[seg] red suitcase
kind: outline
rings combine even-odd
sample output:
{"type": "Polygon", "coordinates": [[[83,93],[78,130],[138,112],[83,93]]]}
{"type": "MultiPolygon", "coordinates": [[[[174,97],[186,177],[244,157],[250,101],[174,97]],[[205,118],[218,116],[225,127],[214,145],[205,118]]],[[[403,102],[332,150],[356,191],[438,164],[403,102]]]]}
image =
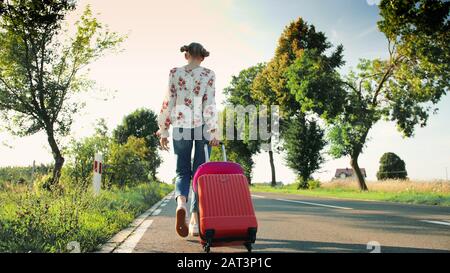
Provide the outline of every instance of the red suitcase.
{"type": "MultiPolygon", "coordinates": [[[[210,247],[244,245],[250,253],[255,242],[258,227],[247,179],[243,173],[242,169],[238,164],[226,162],[225,146],[222,143],[222,148],[224,155],[224,162],[208,162],[202,165],[196,173],[202,174],[194,177],[194,183],[198,199],[199,209],[198,218],[199,216],[200,239],[205,252],[210,252],[210,247]],[[220,166],[220,171],[216,168],[220,166]]],[[[206,158],[209,159],[207,147],[205,144],[205,150],[206,158]]]]}

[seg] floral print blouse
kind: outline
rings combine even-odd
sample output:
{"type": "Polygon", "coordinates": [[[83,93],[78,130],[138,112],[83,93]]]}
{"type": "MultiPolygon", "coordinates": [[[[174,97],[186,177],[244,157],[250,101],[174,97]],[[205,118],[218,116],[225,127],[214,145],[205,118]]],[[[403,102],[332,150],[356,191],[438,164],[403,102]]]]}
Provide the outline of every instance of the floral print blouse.
{"type": "Polygon", "coordinates": [[[217,117],[215,99],[215,73],[211,70],[200,66],[190,70],[186,66],[178,68],[174,68],[170,71],[167,92],[158,118],[159,132],[160,137],[169,137],[169,129],[171,125],[177,128],[194,128],[199,127],[205,124],[209,133],[210,132],[217,129],[217,117]]]}

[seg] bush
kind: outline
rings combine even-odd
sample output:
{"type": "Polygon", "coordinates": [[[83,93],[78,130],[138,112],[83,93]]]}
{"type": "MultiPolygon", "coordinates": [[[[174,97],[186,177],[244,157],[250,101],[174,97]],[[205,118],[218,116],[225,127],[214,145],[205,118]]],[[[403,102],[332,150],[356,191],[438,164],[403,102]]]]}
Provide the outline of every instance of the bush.
{"type": "Polygon", "coordinates": [[[295,182],[294,184],[295,184],[297,189],[307,189],[308,187],[308,181],[303,179],[303,178],[298,177],[295,182]]]}
{"type": "Polygon", "coordinates": [[[99,129],[96,130],[98,131],[95,135],[83,139],[79,141],[72,140],[68,149],[64,150],[67,157],[67,162],[64,166],[62,172],[62,176],[60,180],[60,183],[70,187],[78,187],[87,189],[92,182],[93,168],[93,164],[95,153],[99,152],[103,154],[103,159],[105,163],[108,158],[108,150],[111,140],[105,133],[101,133],[99,129]]]}
{"type": "Polygon", "coordinates": [[[47,175],[42,175],[36,178],[33,185],[33,191],[38,194],[42,193],[42,192],[46,191],[51,187],[52,183],[52,175],[50,174],[45,174],[47,175]]]}
{"type": "Polygon", "coordinates": [[[104,164],[102,178],[103,188],[108,188],[114,185],[123,186],[136,184],[145,181],[156,180],[153,176],[151,164],[149,160],[149,152],[145,138],[129,137],[126,143],[122,144],[116,142],[111,138],[99,127],[96,134],[90,137],[85,138],[80,141],[72,141],[71,145],[65,152],[67,156],[67,164],[63,167],[60,182],[63,187],[73,188],[88,189],[92,183],[93,171],[93,162],[95,153],[99,152],[103,154],[103,160],[104,164]]]}
{"type": "Polygon", "coordinates": [[[296,187],[296,189],[307,189],[311,190],[315,189],[320,188],[321,184],[320,181],[312,179],[312,178],[305,180],[300,177],[298,177],[294,183],[294,184],[296,187]]]}
{"type": "Polygon", "coordinates": [[[90,252],[96,250],[100,244],[105,242],[116,233],[127,226],[136,216],[144,211],[168,193],[173,188],[165,184],[154,183],[139,185],[135,187],[104,191],[97,197],[93,196],[90,192],[71,189],[62,194],[48,191],[19,193],[15,194],[0,192],[0,201],[2,205],[0,209],[0,252],[68,252],[67,246],[71,242],[80,242],[81,252],[90,252]]]}
{"type": "Polygon", "coordinates": [[[132,136],[145,139],[148,150],[146,157],[149,165],[150,175],[149,173],[151,179],[156,179],[156,170],[161,165],[162,161],[158,153],[159,140],[155,133],[158,131],[157,115],[152,110],[143,108],[145,109],[139,109],[124,117],[122,122],[113,132],[113,137],[116,143],[123,144],[127,143],[129,137],[132,136]]]}
{"type": "Polygon", "coordinates": [[[398,179],[407,179],[407,172],[405,167],[405,163],[400,157],[393,153],[385,153],[380,159],[380,165],[379,170],[377,173],[377,180],[398,179]]]}
{"type": "Polygon", "coordinates": [[[150,169],[149,163],[146,158],[148,150],[145,139],[132,136],[128,138],[127,143],[122,145],[114,142],[111,145],[109,158],[107,162],[107,172],[110,177],[110,182],[121,187],[138,183],[144,181],[148,181],[148,175],[151,170],[150,169]]]}
{"type": "Polygon", "coordinates": [[[321,184],[319,180],[310,179],[308,182],[308,189],[313,190],[321,187],[321,184]]]}

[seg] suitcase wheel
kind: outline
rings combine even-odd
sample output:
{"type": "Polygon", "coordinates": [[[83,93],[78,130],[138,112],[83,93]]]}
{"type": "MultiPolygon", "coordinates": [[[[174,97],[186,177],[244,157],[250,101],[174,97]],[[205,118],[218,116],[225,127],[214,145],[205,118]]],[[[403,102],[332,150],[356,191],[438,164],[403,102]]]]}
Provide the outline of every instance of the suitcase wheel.
{"type": "Polygon", "coordinates": [[[216,232],[213,230],[206,230],[205,234],[206,240],[206,244],[203,245],[203,248],[206,253],[210,253],[210,247],[212,246],[214,234],[216,232]]]}
{"type": "Polygon", "coordinates": [[[205,245],[204,244],[203,249],[206,253],[210,253],[210,246],[209,245],[205,245]]]}
{"type": "Polygon", "coordinates": [[[253,252],[252,251],[252,243],[245,243],[244,245],[249,253],[253,252]]]}

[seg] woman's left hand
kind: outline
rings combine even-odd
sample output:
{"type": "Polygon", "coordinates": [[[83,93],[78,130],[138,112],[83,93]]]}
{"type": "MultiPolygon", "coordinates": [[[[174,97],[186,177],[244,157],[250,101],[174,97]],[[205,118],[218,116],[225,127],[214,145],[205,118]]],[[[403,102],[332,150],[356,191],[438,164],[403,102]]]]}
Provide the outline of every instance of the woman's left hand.
{"type": "Polygon", "coordinates": [[[216,147],[214,146],[219,146],[220,142],[220,141],[214,138],[215,139],[211,140],[209,144],[210,144],[210,146],[216,147]]]}
{"type": "MultiPolygon", "coordinates": [[[[220,142],[216,137],[213,137],[213,139],[209,142],[210,146],[216,147],[214,146],[219,146],[220,142]]],[[[216,131],[217,130],[213,130],[210,132],[212,136],[214,136],[214,135],[216,131]]]]}
{"type": "Polygon", "coordinates": [[[169,145],[168,147],[169,143],[168,138],[164,138],[166,137],[160,139],[160,141],[161,149],[165,151],[169,151],[169,145]]]}

